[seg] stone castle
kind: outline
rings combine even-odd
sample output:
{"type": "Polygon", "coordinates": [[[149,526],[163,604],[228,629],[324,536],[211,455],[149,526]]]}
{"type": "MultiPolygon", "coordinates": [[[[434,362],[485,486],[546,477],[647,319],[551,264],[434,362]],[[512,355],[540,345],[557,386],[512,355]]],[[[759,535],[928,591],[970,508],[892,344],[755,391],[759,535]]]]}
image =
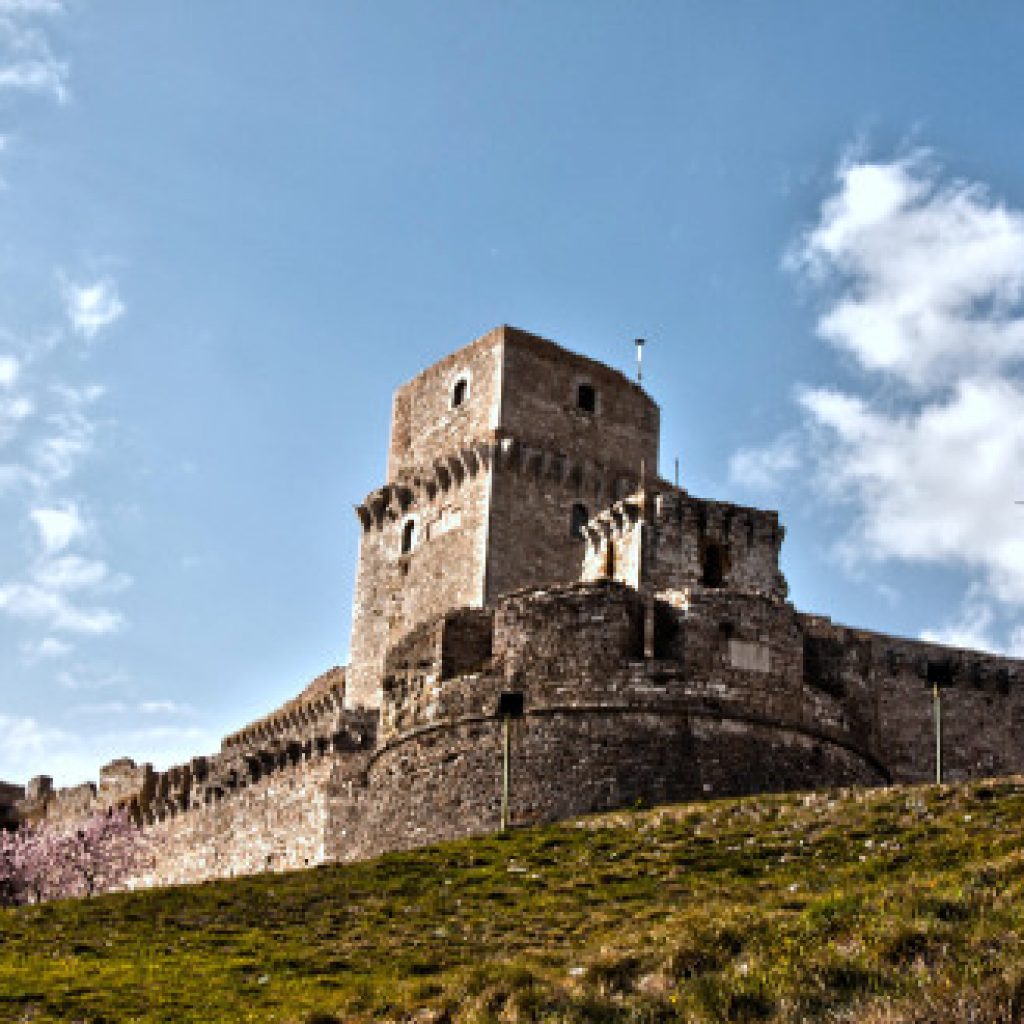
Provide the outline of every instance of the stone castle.
{"type": "Polygon", "coordinates": [[[117,805],[129,808],[155,841],[156,865],[137,884],[163,884],[356,859],[449,838],[631,805],[789,789],[934,780],[938,758],[934,693],[941,692],[941,773],[948,780],[1024,771],[1024,662],[845,627],[793,608],[778,561],[784,532],[776,513],[694,496],[658,477],[659,408],[640,386],[616,371],[521,330],[501,326],[425,370],[395,393],[386,482],[355,507],[361,532],[349,666],[325,672],[279,709],[223,739],[220,751],[159,772],[124,758],[101,768],[99,782],[56,791],[46,776],[0,791],[0,817],[64,822],[117,805]]]}

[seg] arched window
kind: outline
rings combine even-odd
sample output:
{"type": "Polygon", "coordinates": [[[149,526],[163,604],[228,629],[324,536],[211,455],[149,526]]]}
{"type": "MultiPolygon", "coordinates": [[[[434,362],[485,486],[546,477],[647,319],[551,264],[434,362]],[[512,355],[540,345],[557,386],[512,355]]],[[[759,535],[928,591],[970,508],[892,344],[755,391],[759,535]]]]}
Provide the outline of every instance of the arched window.
{"type": "Polygon", "coordinates": [[[583,412],[592,413],[596,412],[596,392],[593,385],[586,383],[578,384],[577,391],[577,408],[583,412]]]}
{"type": "Polygon", "coordinates": [[[454,385],[451,404],[453,408],[457,408],[465,403],[468,393],[468,381],[464,378],[460,378],[454,385]]]}
{"type": "Polygon", "coordinates": [[[583,539],[583,530],[590,518],[588,510],[586,506],[580,503],[577,503],[572,506],[570,523],[570,537],[574,539],[583,539]]]}
{"type": "Polygon", "coordinates": [[[409,520],[403,525],[401,540],[401,552],[403,555],[411,552],[413,545],[415,529],[415,525],[413,520],[409,520]]]}

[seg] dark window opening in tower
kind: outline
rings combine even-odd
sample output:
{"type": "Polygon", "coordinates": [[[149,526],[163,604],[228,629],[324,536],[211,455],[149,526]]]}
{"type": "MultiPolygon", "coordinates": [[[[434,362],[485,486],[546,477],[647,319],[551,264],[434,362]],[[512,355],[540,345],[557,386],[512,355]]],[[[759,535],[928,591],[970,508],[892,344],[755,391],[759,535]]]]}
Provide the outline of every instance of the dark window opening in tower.
{"type": "Polygon", "coordinates": [[[590,517],[587,507],[581,503],[577,503],[572,506],[570,524],[570,537],[574,539],[583,539],[584,535],[583,531],[590,517]]]}
{"type": "Polygon", "coordinates": [[[702,572],[702,582],[704,586],[716,588],[721,587],[724,581],[724,550],[721,544],[707,544],[704,554],[702,572]]]}
{"type": "Polygon", "coordinates": [[[582,411],[593,414],[596,410],[596,392],[594,387],[589,384],[579,384],[577,391],[577,407],[582,411]]]}
{"type": "Polygon", "coordinates": [[[405,523],[403,527],[401,541],[401,552],[403,555],[411,552],[413,545],[415,526],[414,522],[411,520],[405,523]]]}
{"type": "Polygon", "coordinates": [[[464,379],[460,379],[455,384],[452,397],[452,408],[457,408],[463,405],[467,397],[468,387],[468,382],[464,379]]]}

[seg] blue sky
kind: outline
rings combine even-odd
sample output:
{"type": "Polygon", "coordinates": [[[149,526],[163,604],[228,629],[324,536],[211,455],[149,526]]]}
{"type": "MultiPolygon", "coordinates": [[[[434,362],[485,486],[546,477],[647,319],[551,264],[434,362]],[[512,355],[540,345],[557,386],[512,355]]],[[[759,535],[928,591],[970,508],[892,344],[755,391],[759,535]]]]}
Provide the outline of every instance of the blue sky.
{"type": "Polygon", "coordinates": [[[162,764],[215,748],[221,736],[294,694],[314,674],[345,659],[358,528],[350,507],[383,478],[391,390],[442,354],[507,321],[629,370],[634,335],[648,337],[645,381],[663,409],[663,473],[678,455],[691,491],[779,509],[788,528],[783,559],[795,604],[855,625],[1024,651],[1024,505],[1024,315],[1024,141],[1014,121],[1024,81],[1019,54],[1024,18],[1017,3],[689,3],[683,2],[209,3],[141,4],[124,0],[0,0],[0,779],[51,773],[63,784],[94,776],[100,762],[124,754],[162,764]]]}

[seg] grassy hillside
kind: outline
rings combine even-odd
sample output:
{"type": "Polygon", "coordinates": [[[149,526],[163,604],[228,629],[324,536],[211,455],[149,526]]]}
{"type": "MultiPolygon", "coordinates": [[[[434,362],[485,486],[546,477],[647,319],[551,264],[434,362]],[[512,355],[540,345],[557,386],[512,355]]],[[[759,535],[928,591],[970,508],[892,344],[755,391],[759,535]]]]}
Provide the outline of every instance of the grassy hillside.
{"type": "Polygon", "coordinates": [[[966,1021],[1024,1020],[1024,778],[968,785],[750,798],[601,816],[497,837],[457,842],[359,865],[0,911],[0,1019],[15,1021],[274,1021],[316,1024],[353,1020],[480,1021],[966,1021]]]}

